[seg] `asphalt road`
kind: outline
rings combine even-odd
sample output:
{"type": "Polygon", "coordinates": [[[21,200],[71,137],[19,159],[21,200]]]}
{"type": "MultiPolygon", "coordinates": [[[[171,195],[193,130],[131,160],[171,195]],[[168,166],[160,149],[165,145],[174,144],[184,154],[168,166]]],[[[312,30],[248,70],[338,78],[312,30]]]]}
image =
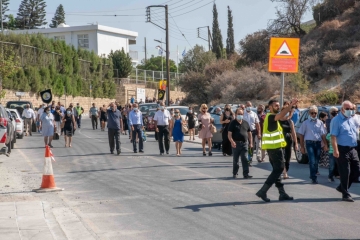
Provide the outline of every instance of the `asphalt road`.
{"type": "MultiPolygon", "coordinates": [[[[23,189],[19,192],[8,191],[7,195],[14,199],[19,193],[24,200],[37,198],[49,205],[48,209],[55,217],[57,223],[52,232],[53,236],[59,235],[71,239],[301,239],[349,239],[360,238],[360,184],[354,184],[351,189],[356,203],[340,202],[341,196],[335,189],[338,183],[327,183],[327,169],[320,169],[319,185],[310,185],[308,165],[300,165],[293,161],[290,166],[290,179],[285,181],[285,190],[296,199],[291,202],[279,202],[276,187],[271,188],[268,194],[272,201],[264,204],[255,194],[270,173],[271,165],[267,162],[255,165],[249,170],[254,179],[232,179],[232,157],[223,157],[219,151],[215,151],[212,157],[203,157],[200,145],[186,142],[183,146],[183,154],[180,158],[176,156],[174,143],[171,144],[170,155],[160,156],[157,143],[151,134],[145,144],[145,154],[134,154],[128,136],[121,136],[122,152],[120,156],[110,154],[107,139],[107,133],[91,129],[89,120],[85,119],[81,130],[76,131],[72,148],[64,148],[63,138],[53,143],[53,151],[56,161],[53,165],[57,187],[65,188],[64,192],[40,194],[32,193],[31,189],[38,188],[40,184],[44,158],[43,138],[38,134],[17,141],[12,158],[2,160],[14,165],[14,173],[18,172],[22,178],[23,189]]],[[[5,195],[1,195],[0,200],[4,200],[5,195]]]]}

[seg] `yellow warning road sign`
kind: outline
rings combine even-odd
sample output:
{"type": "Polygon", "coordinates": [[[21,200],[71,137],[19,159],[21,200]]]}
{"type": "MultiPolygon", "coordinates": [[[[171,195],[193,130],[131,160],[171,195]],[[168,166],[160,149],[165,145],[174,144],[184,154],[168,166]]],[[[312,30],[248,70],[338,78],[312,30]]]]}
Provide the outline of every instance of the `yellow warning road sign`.
{"type": "Polygon", "coordinates": [[[300,38],[270,38],[269,65],[269,72],[298,73],[298,66],[300,46],[300,38]]]}

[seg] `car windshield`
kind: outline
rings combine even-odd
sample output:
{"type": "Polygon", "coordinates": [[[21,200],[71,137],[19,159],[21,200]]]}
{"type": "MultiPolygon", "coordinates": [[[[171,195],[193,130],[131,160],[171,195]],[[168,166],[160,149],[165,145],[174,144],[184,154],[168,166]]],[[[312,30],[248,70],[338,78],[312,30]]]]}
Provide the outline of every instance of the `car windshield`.
{"type": "Polygon", "coordinates": [[[7,108],[9,108],[14,109],[18,107],[25,108],[25,106],[29,103],[25,102],[8,102],[7,104],[7,108]]]}
{"type": "Polygon", "coordinates": [[[156,108],[157,106],[157,104],[149,104],[145,105],[140,105],[139,108],[141,112],[146,112],[150,109],[152,108],[156,108]]]}
{"type": "Polygon", "coordinates": [[[188,113],[189,109],[187,108],[174,108],[174,110],[177,109],[179,110],[181,115],[186,115],[188,113]]]}

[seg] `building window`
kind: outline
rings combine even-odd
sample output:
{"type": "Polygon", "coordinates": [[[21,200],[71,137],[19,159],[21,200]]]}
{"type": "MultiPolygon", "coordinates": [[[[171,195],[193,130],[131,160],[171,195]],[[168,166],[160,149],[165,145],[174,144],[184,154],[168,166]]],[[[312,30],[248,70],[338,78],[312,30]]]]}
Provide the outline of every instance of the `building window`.
{"type": "Polygon", "coordinates": [[[78,35],[78,47],[83,48],[89,48],[89,35],[87,34],[80,34],[82,35],[78,35]]]}
{"type": "Polygon", "coordinates": [[[65,36],[54,36],[54,40],[60,40],[65,41],[65,36]]]}

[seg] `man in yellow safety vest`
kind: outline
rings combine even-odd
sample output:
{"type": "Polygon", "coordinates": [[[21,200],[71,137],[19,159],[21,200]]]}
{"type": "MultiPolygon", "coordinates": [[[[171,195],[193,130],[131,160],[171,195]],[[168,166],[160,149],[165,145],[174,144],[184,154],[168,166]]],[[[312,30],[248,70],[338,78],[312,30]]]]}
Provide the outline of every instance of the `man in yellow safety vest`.
{"type": "Polygon", "coordinates": [[[284,117],[288,113],[292,110],[292,106],[294,106],[298,103],[298,99],[293,99],[288,107],[283,109],[280,113],[280,106],[279,101],[275,100],[270,100],[268,104],[270,111],[266,116],[264,121],[263,128],[262,145],[262,149],[267,150],[270,162],[273,168],[272,172],[268,177],[263,186],[256,194],[259,197],[266,202],[270,202],[270,200],[267,196],[267,192],[274,183],[279,191],[279,201],[289,200],[293,200],[293,197],[291,197],[285,192],[283,184],[281,182],[281,175],[284,169],[285,162],[284,158],[283,149],[286,145],[286,143],[280,123],[278,121],[284,117]]]}

